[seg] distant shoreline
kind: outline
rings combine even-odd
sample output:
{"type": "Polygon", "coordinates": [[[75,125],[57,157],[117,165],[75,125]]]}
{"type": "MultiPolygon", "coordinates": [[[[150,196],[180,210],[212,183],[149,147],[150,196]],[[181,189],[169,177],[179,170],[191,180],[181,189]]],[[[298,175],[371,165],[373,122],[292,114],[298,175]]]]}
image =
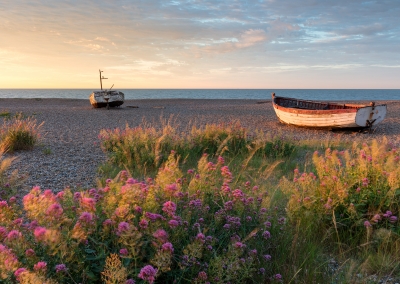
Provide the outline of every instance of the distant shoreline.
{"type": "MultiPolygon", "coordinates": [[[[125,99],[129,100],[148,99],[244,99],[266,100],[271,98],[271,93],[275,92],[277,96],[289,97],[319,101],[344,101],[348,99],[360,101],[393,100],[398,100],[400,97],[400,90],[396,89],[126,89],[116,88],[125,94],[125,99]]],[[[0,98],[47,98],[84,99],[88,99],[94,89],[0,89],[0,98]]]]}
{"type": "MultiPolygon", "coordinates": [[[[228,101],[249,101],[260,102],[262,101],[267,102],[271,102],[271,98],[265,99],[222,99],[216,98],[218,99],[200,98],[159,98],[157,99],[127,99],[122,107],[127,103],[131,102],[140,101],[146,102],[149,101],[188,101],[221,101],[219,102],[228,101]]],[[[85,101],[89,102],[89,99],[71,98],[0,98],[0,100],[31,100],[40,101],[45,100],[45,101],[49,100],[76,101],[85,101]]],[[[362,103],[366,102],[370,102],[370,100],[329,100],[332,102],[358,102],[362,103]]],[[[383,100],[374,100],[375,102],[386,103],[396,102],[400,102],[400,97],[399,99],[383,100]]],[[[318,100],[303,99],[303,100],[316,101],[318,100]]]]}

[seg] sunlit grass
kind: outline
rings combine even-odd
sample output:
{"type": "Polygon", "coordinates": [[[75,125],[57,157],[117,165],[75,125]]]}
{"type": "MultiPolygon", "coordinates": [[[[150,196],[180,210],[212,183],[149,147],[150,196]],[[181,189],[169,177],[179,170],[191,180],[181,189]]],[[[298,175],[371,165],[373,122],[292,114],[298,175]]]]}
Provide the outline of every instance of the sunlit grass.
{"type": "Polygon", "coordinates": [[[6,120],[4,120],[3,125],[0,126],[0,149],[4,151],[13,152],[19,150],[31,150],[38,141],[40,137],[40,129],[43,124],[37,124],[36,120],[29,117],[27,118],[21,114],[17,114],[17,115],[6,120]]]}
{"type": "MultiPolygon", "coordinates": [[[[18,201],[11,191],[4,191],[0,217],[0,275],[4,281],[35,281],[50,283],[134,283],[251,283],[379,283],[380,279],[400,276],[399,199],[400,192],[399,151],[387,141],[351,145],[341,143],[340,138],[315,144],[311,141],[294,142],[281,136],[258,132],[250,133],[239,124],[221,125],[207,125],[182,132],[167,122],[162,128],[144,127],[104,130],[100,134],[101,144],[109,159],[101,168],[102,177],[97,188],[73,192],[67,189],[57,194],[37,187],[18,201]]],[[[3,175],[2,184],[8,183],[9,176],[3,175]]],[[[10,159],[4,167],[9,167],[10,159]]]]}

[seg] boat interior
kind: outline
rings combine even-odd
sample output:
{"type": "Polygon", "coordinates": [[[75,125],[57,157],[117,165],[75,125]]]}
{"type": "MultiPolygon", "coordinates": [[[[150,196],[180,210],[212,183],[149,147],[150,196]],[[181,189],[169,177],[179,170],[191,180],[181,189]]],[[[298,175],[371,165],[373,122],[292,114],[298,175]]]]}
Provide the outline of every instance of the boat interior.
{"type": "Polygon", "coordinates": [[[313,110],[325,110],[348,109],[357,109],[364,106],[359,105],[345,104],[344,104],[325,102],[319,102],[302,100],[291,98],[278,97],[274,97],[274,103],[280,106],[288,108],[304,109],[313,110]]]}
{"type": "Polygon", "coordinates": [[[121,92],[112,90],[110,91],[103,90],[99,91],[94,91],[94,95],[97,97],[98,96],[111,95],[109,96],[119,95],[119,93],[121,92]]]}

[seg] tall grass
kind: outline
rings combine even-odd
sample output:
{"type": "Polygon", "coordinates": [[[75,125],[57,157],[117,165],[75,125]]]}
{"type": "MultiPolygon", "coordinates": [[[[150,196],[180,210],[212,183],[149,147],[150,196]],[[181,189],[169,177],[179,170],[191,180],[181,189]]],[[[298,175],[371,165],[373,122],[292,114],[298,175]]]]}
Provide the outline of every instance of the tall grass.
{"type": "Polygon", "coordinates": [[[0,128],[0,149],[4,151],[13,152],[19,150],[31,150],[38,141],[40,137],[40,129],[43,124],[37,124],[36,120],[30,118],[26,118],[21,114],[17,114],[16,116],[8,119],[4,120],[3,124],[0,128]]]}
{"type": "MultiPolygon", "coordinates": [[[[173,150],[183,159],[183,163],[187,165],[187,168],[194,166],[203,153],[206,153],[213,157],[223,154],[230,157],[249,155],[266,159],[273,159],[290,156],[296,147],[290,141],[284,140],[278,137],[272,137],[261,132],[255,134],[251,134],[237,122],[232,124],[224,125],[209,124],[202,127],[192,127],[191,131],[183,132],[177,132],[178,129],[168,124],[159,129],[152,127],[141,127],[131,128],[127,125],[125,129],[102,130],[99,136],[102,149],[109,154],[109,162],[113,167],[117,166],[119,170],[126,169],[133,173],[144,175],[156,171],[166,160],[169,152],[173,150]]],[[[103,169],[108,168],[105,165],[103,169]]]]}
{"type": "Polygon", "coordinates": [[[22,183],[23,179],[18,173],[17,169],[10,173],[9,169],[12,163],[15,159],[15,157],[6,157],[5,158],[4,153],[1,149],[0,152],[0,200],[5,200],[11,197],[16,194],[16,190],[18,185],[22,183]]]}
{"type": "MultiPolygon", "coordinates": [[[[289,218],[294,222],[309,220],[309,224],[315,224],[319,227],[317,235],[326,237],[325,243],[331,245],[331,251],[337,255],[337,259],[350,262],[358,261],[358,265],[351,267],[353,274],[365,275],[376,274],[392,274],[399,275],[400,271],[399,262],[400,249],[399,245],[400,239],[399,215],[400,207],[400,167],[399,150],[385,139],[379,142],[375,140],[369,144],[364,143],[360,145],[355,143],[351,149],[341,151],[328,149],[322,154],[315,152],[312,159],[314,167],[313,171],[302,173],[296,169],[292,181],[286,178],[282,180],[281,187],[289,199],[287,206],[289,218]]],[[[346,264],[343,269],[350,269],[346,264]]]]}

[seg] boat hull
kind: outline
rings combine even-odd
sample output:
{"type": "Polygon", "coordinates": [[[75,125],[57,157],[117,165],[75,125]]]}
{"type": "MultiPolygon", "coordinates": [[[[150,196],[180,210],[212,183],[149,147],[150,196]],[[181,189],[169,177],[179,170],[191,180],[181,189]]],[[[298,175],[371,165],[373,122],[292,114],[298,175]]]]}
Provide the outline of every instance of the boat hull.
{"type": "Polygon", "coordinates": [[[277,97],[282,105],[278,104],[274,95],[273,98],[273,106],[276,114],[279,120],[284,123],[303,127],[316,128],[328,128],[332,129],[339,128],[361,128],[374,126],[381,122],[386,117],[386,105],[369,105],[371,106],[349,104],[347,105],[333,104],[282,98],[277,97]],[[318,109],[307,109],[306,106],[316,108],[318,109]],[[331,108],[325,110],[323,106],[331,108]],[[289,103],[283,102],[287,99],[289,103]],[[292,106],[297,103],[296,107],[292,106]],[[289,106],[281,106],[285,104],[289,106]],[[300,101],[300,107],[298,107],[299,103],[300,101]]]}
{"type": "Polygon", "coordinates": [[[109,92],[101,91],[94,91],[89,97],[90,102],[91,104],[94,108],[98,108],[107,107],[107,103],[108,105],[110,107],[116,107],[121,106],[124,102],[124,95],[122,92],[118,91],[107,91],[109,92]],[[108,98],[108,102],[106,101],[107,97],[108,98]]]}

